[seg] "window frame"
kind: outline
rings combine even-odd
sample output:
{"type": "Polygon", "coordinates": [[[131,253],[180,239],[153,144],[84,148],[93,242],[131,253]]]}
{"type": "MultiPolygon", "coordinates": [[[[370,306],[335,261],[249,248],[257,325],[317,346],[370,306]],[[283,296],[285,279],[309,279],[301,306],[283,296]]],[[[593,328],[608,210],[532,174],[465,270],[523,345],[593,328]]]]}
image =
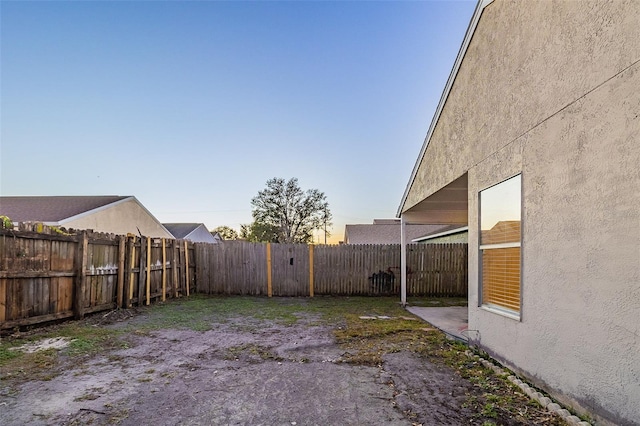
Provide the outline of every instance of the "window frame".
{"type": "Polygon", "coordinates": [[[479,285],[478,300],[478,307],[484,310],[504,316],[518,321],[522,321],[523,302],[523,278],[522,274],[523,266],[523,253],[522,249],[523,231],[523,186],[522,171],[483,189],[478,192],[478,262],[479,266],[478,271],[478,281],[479,285]],[[518,242],[512,242],[492,244],[482,244],[482,192],[507,182],[515,177],[520,177],[519,193],[520,197],[518,201],[520,217],[520,233],[518,242]],[[483,254],[485,250],[512,248],[519,248],[519,309],[518,311],[496,304],[484,302],[483,254]]]}

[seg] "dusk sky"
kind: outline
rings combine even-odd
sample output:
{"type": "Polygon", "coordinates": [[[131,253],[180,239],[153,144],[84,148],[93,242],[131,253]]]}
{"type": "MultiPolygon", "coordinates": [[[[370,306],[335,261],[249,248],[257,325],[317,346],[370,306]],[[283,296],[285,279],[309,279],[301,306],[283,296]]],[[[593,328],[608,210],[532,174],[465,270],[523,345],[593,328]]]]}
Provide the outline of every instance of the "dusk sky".
{"type": "Polygon", "coordinates": [[[236,229],[252,221],[250,201],[271,177],[298,178],[301,189],[318,189],[326,194],[334,222],[332,243],[342,239],[345,224],[371,223],[373,219],[394,217],[476,4],[475,1],[352,2],[142,2],[0,2],[0,98],[0,195],[134,195],[162,222],[201,222],[211,229],[223,224],[236,229]]]}

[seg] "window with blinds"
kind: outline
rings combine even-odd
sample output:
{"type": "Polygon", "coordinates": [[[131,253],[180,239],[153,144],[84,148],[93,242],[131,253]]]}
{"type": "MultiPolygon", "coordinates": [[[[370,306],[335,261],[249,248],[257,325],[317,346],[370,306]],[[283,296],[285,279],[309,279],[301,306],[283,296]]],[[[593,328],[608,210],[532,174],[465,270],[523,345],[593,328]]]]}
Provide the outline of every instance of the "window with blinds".
{"type": "Polygon", "coordinates": [[[521,175],[516,176],[480,192],[480,232],[479,245],[481,261],[481,302],[483,306],[491,307],[519,316],[521,299],[520,293],[521,281],[521,175]]]}

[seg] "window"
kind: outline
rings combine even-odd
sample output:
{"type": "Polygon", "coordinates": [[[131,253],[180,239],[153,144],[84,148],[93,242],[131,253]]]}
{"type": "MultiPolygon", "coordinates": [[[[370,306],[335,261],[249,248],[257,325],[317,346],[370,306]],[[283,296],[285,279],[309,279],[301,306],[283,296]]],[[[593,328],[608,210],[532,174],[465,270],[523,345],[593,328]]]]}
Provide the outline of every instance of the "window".
{"type": "Polygon", "coordinates": [[[481,305],[519,317],[520,309],[521,235],[521,174],[480,192],[480,239],[481,277],[481,305]]]}

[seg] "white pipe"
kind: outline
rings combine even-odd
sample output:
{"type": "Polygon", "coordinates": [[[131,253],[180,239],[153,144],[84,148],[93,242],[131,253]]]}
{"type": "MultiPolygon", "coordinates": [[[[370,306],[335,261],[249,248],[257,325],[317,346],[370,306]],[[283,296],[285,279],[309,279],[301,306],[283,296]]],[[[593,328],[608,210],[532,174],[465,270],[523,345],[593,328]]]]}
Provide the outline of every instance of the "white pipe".
{"type": "Polygon", "coordinates": [[[405,219],[403,214],[401,217],[401,282],[401,303],[403,307],[407,305],[407,294],[406,290],[407,284],[407,270],[406,266],[407,262],[406,255],[406,224],[405,219]]]}

